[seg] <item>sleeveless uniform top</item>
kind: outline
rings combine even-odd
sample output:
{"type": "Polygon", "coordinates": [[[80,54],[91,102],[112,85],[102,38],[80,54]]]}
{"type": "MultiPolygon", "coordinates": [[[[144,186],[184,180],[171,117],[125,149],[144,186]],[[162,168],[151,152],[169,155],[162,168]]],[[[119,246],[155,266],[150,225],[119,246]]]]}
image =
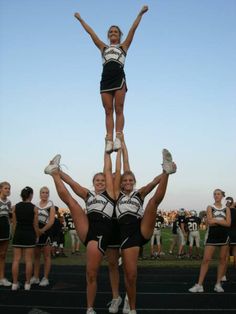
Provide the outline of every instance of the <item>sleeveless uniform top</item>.
{"type": "Polygon", "coordinates": [[[47,204],[43,207],[40,207],[40,202],[36,205],[38,209],[38,214],[39,228],[43,228],[46,224],[48,224],[50,216],[50,209],[53,205],[54,206],[52,201],[49,200],[47,204]]]}
{"type": "Polygon", "coordinates": [[[125,81],[124,65],[125,63],[126,53],[122,48],[120,45],[112,45],[104,48],[102,55],[103,70],[100,88],[101,92],[107,91],[111,91],[119,89],[121,89],[125,81]]]}
{"type": "Polygon", "coordinates": [[[213,205],[211,206],[212,212],[212,217],[219,220],[226,220],[226,207],[222,206],[221,208],[218,208],[213,205]]]}
{"type": "Polygon", "coordinates": [[[117,218],[119,221],[119,223],[132,223],[142,218],[144,213],[143,206],[143,200],[138,190],[134,190],[128,195],[121,191],[117,201],[116,204],[116,214],[117,218]]]}
{"type": "Polygon", "coordinates": [[[102,193],[98,194],[97,194],[93,191],[89,191],[88,194],[86,202],[85,201],[86,207],[86,211],[89,218],[90,219],[95,221],[99,220],[103,220],[103,218],[106,218],[111,219],[113,215],[115,201],[108,195],[107,191],[103,191],[102,193]]]}
{"type": "Polygon", "coordinates": [[[15,205],[16,224],[17,222],[16,228],[27,229],[34,230],[33,226],[34,216],[34,211],[35,205],[29,202],[21,202],[15,205]]]}
{"type": "Polygon", "coordinates": [[[11,204],[10,200],[6,199],[8,200],[4,201],[0,199],[0,220],[2,223],[6,223],[10,224],[10,222],[9,217],[12,212],[11,211],[11,204]]]}

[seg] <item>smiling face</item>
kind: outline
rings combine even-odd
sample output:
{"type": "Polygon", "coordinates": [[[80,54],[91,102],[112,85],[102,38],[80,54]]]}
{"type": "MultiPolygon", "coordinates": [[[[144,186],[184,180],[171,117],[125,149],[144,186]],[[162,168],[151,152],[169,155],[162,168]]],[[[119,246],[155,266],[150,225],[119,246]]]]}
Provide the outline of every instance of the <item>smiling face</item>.
{"type": "Polygon", "coordinates": [[[93,179],[93,185],[96,193],[99,193],[105,191],[106,187],[105,177],[104,174],[100,173],[99,173],[95,175],[93,179]]]}
{"type": "Polygon", "coordinates": [[[46,202],[48,200],[49,196],[49,189],[46,187],[44,187],[40,189],[40,198],[41,200],[46,202]]]}
{"type": "Polygon", "coordinates": [[[133,191],[135,186],[136,182],[134,175],[130,172],[131,173],[124,173],[122,177],[121,184],[121,188],[125,193],[129,193],[133,191]]]}
{"type": "Polygon", "coordinates": [[[122,33],[118,26],[111,26],[108,31],[108,38],[110,42],[110,44],[119,44],[121,40],[122,34],[122,33]]]}

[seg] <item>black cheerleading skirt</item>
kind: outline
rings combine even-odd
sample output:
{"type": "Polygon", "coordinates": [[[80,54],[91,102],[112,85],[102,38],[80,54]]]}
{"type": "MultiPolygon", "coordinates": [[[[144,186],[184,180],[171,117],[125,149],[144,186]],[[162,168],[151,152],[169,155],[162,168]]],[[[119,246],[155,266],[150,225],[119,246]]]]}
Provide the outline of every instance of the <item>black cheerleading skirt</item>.
{"type": "Polygon", "coordinates": [[[206,240],[206,244],[204,245],[214,246],[218,246],[227,245],[229,242],[229,228],[221,226],[210,226],[208,231],[208,235],[206,240]]]}
{"type": "Polygon", "coordinates": [[[13,247],[28,248],[35,247],[36,243],[36,236],[35,232],[33,228],[26,228],[16,227],[16,228],[13,239],[12,244],[13,247]]]}
{"type": "Polygon", "coordinates": [[[111,92],[117,90],[122,89],[125,83],[126,89],[127,92],[127,88],[126,81],[123,66],[116,62],[108,62],[108,63],[104,65],[103,70],[102,76],[100,84],[100,93],[107,92],[111,92]]]}
{"type": "Polygon", "coordinates": [[[10,239],[10,225],[9,221],[7,217],[1,217],[0,222],[0,241],[5,241],[10,239]]]}

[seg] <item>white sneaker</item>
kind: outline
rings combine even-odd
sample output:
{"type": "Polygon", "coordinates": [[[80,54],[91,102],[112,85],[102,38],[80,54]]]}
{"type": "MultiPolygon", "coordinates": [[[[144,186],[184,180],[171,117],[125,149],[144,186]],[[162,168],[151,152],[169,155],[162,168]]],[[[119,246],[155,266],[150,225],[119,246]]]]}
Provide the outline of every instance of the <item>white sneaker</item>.
{"type": "Polygon", "coordinates": [[[163,157],[163,162],[162,166],[164,171],[168,174],[171,174],[176,172],[176,166],[173,161],[172,159],[172,155],[171,154],[167,149],[163,149],[162,153],[163,157]]]}
{"type": "Polygon", "coordinates": [[[130,311],[129,301],[127,297],[127,295],[124,300],[123,313],[124,314],[128,314],[130,311]]]}
{"type": "Polygon", "coordinates": [[[113,151],[117,152],[121,147],[121,140],[117,137],[116,136],[113,146],[113,151]]]}
{"type": "Polygon", "coordinates": [[[12,285],[12,283],[5,278],[2,278],[0,281],[0,286],[3,286],[8,287],[12,285]]]}
{"type": "Polygon", "coordinates": [[[198,284],[195,284],[191,289],[190,287],[189,292],[195,293],[199,293],[204,292],[203,286],[198,284]]]}
{"type": "Polygon", "coordinates": [[[30,290],[31,288],[31,284],[29,283],[25,283],[24,288],[24,290],[30,290]]]}
{"type": "Polygon", "coordinates": [[[136,310],[131,310],[127,313],[130,314],[137,314],[136,310]]]}
{"type": "Polygon", "coordinates": [[[221,285],[220,283],[219,283],[215,285],[214,290],[216,292],[220,293],[224,292],[224,290],[221,285]]]}
{"type": "Polygon", "coordinates": [[[105,152],[108,153],[112,153],[113,151],[113,141],[109,140],[106,140],[105,147],[105,152]]]}
{"type": "Polygon", "coordinates": [[[17,282],[16,284],[12,283],[12,285],[11,290],[14,291],[18,290],[19,288],[19,283],[17,282]]]}
{"type": "Polygon", "coordinates": [[[56,164],[50,164],[44,169],[44,173],[47,174],[51,175],[55,170],[58,170],[59,166],[56,164]]]}
{"type": "Polygon", "coordinates": [[[118,313],[120,304],[122,303],[122,299],[119,295],[118,298],[114,299],[112,299],[111,304],[108,310],[110,314],[111,313],[118,313]]]}
{"type": "Polygon", "coordinates": [[[223,276],[221,280],[221,282],[226,282],[227,280],[226,276],[223,276]]]}
{"type": "Polygon", "coordinates": [[[37,278],[33,276],[30,280],[30,284],[32,285],[33,284],[39,284],[40,282],[39,278],[37,278]]]}
{"type": "Polygon", "coordinates": [[[45,277],[43,277],[40,282],[39,285],[39,286],[44,287],[48,286],[49,284],[49,280],[45,277]]]}
{"type": "Polygon", "coordinates": [[[60,164],[61,155],[59,154],[58,154],[51,160],[50,164],[53,164],[59,166],[60,164]]]}
{"type": "Polygon", "coordinates": [[[96,313],[93,308],[89,308],[88,310],[87,308],[86,314],[96,314],[96,313]]]}

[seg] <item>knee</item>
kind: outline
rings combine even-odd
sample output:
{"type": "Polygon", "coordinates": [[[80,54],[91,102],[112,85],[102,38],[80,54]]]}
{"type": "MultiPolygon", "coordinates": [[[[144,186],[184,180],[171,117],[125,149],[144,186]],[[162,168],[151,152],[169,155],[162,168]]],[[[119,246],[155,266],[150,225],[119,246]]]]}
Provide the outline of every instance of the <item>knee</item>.
{"type": "Polygon", "coordinates": [[[110,271],[114,271],[118,270],[118,261],[109,261],[109,269],[110,271]]]}
{"type": "Polygon", "coordinates": [[[6,251],[0,251],[0,259],[4,260],[6,257],[6,251]]]}
{"type": "Polygon", "coordinates": [[[126,273],[126,280],[128,284],[128,285],[132,286],[136,284],[137,274],[136,272],[131,272],[133,271],[126,273]]]}
{"type": "Polygon", "coordinates": [[[96,282],[97,278],[97,273],[96,271],[88,270],[87,273],[87,283],[91,284],[95,282],[96,282]]]}
{"type": "Polygon", "coordinates": [[[113,115],[113,108],[110,106],[104,106],[105,112],[105,114],[109,116],[109,115],[113,115]]]}
{"type": "Polygon", "coordinates": [[[115,109],[116,115],[120,115],[123,114],[123,103],[118,103],[117,105],[116,103],[115,109]]]}
{"type": "Polygon", "coordinates": [[[202,260],[202,264],[207,265],[211,262],[211,258],[206,257],[202,260]]]}

